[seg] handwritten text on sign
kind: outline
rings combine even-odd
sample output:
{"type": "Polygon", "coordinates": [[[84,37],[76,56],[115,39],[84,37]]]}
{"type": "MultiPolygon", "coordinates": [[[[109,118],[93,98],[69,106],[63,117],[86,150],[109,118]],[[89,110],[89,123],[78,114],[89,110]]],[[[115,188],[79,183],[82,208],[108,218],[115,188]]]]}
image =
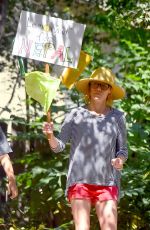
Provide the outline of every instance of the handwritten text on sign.
{"type": "Polygon", "coordinates": [[[73,21],[69,20],[63,20],[59,18],[51,17],[37,14],[25,11],[22,10],[15,39],[12,54],[15,55],[33,59],[45,62],[63,66],[75,68],[77,67],[78,63],[79,56],[81,48],[83,36],[85,28],[85,25],[77,23],[73,21]]]}

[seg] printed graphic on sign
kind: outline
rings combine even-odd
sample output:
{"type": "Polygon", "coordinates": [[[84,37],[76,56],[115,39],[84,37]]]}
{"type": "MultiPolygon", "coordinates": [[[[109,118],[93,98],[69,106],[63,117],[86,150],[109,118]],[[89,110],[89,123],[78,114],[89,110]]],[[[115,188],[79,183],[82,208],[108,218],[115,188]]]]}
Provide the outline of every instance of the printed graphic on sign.
{"type": "Polygon", "coordinates": [[[85,25],[69,20],[63,20],[59,18],[51,17],[44,15],[37,14],[30,12],[22,11],[20,16],[20,20],[18,25],[17,32],[14,43],[13,50],[12,54],[23,57],[45,62],[63,66],[68,67],[77,68],[82,42],[84,32],[85,28],[85,25]]]}

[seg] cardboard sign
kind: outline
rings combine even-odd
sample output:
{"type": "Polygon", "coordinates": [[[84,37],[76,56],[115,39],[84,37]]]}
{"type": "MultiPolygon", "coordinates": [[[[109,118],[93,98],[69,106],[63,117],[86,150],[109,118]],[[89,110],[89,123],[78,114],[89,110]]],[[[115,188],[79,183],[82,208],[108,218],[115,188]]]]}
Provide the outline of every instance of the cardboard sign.
{"type": "Polygon", "coordinates": [[[77,68],[82,42],[84,31],[86,26],[75,22],[70,20],[63,20],[59,18],[52,17],[33,13],[32,12],[22,11],[21,13],[20,20],[18,26],[17,32],[14,43],[12,54],[15,55],[40,61],[73,68],[77,68]]]}

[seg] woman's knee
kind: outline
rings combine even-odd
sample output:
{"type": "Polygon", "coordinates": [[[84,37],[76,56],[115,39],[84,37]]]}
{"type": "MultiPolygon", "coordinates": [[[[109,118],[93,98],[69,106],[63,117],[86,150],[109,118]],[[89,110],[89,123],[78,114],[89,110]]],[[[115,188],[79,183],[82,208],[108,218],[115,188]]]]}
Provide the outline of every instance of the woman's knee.
{"type": "Polygon", "coordinates": [[[90,201],[78,199],[75,199],[71,201],[72,214],[73,216],[75,226],[75,230],[89,230],[90,228],[90,213],[91,205],[90,201]]]}
{"type": "Polygon", "coordinates": [[[117,228],[117,202],[114,200],[107,200],[109,201],[97,202],[97,203],[95,207],[96,207],[96,211],[100,225],[101,229],[103,230],[107,229],[108,230],[116,230],[117,228]]]}

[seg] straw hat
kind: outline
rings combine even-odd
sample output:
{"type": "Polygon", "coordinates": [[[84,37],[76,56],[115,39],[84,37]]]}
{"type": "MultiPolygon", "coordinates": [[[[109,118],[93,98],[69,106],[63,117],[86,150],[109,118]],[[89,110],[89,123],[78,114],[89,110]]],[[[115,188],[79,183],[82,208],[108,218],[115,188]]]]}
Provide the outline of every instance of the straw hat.
{"type": "Polygon", "coordinates": [[[78,81],[75,85],[75,86],[79,92],[83,93],[84,95],[88,95],[89,93],[89,83],[92,81],[100,82],[109,84],[112,88],[111,97],[112,100],[122,99],[125,95],[125,93],[124,89],[119,86],[115,83],[115,76],[110,69],[103,67],[99,67],[101,68],[96,69],[89,78],[82,79],[78,81]]]}

